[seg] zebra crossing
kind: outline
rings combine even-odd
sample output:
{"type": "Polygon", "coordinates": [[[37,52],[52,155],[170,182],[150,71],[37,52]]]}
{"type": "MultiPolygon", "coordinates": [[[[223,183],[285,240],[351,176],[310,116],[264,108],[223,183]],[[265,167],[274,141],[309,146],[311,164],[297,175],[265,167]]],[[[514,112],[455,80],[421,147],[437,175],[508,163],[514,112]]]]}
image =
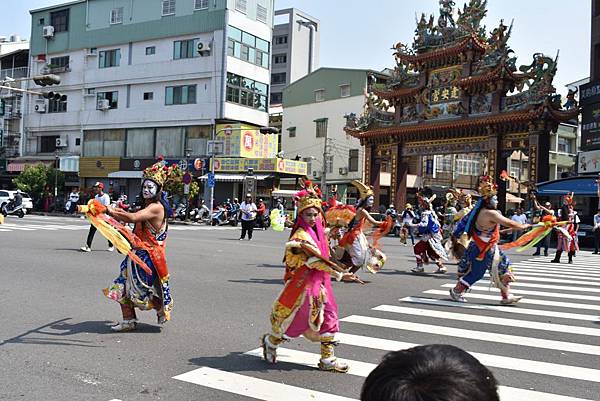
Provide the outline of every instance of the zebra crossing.
{"type": "MultiPolygon", "coordinates": [[[[518,280],[512,287],[514,293],[527,296],[516,306],[499,306],[500,293],[490,286],[489,276],[476,285],[466,295],[467,303],[456,303],[449,300],[448,289],[455,285],[453,280],[444,281],[439,287],[400,298],[391,303],[375,306],[366,313],[341,317],[342,331],[337,338],[341,343],[336,353],[350,365],[349,376],[321,373],[324,382],[345,383],[351,376],[365,378],[375,367],[385,352],[409,348],[426,343],[456,343],[493,371],[498,379],[501,400],[546,401],[596,401],[600,392],[600,309],[600,288],[600,256],[580,251],[573,264],[552,264],[549,258],[537,257],[514,263],[513,268],[518,280]],[[355,360],[343,358],[345,354],[359,357],[355,360]]],[[[234,394],[259,400],[323,401],[356,401],[361,388],[355,388],[353,395],[339,394],[280,380],[252,372],[229,371],[221,367],[204,366],[172,377],[177,380],[223,392],[223,399],[229,399],[234,394]]],[[[290,348],[279,348],[277,361],[301,368],[308,366],[316,369],[319,354],[290,348]]],[[[262,348],[256,348],[243,353],[246,358],[262,358],[262,348]]]]}
{"type": "MultiPolygon", "coordinates": [[[[78,224],[39,223],[32,223],[24,222],[14,223],[6,222],[0,226],[0,233],[7,232],[32,231],[76,231],[80,230],[85,231],[89,230],[89,225],[83,222],[78,224]]],[[[204,225],[173,225],[175,224],[169,226],[169,231],[200,231],[223,230],[240,230],[240,227],[222,226],[224,227],[215,227],[204,225]]]]}

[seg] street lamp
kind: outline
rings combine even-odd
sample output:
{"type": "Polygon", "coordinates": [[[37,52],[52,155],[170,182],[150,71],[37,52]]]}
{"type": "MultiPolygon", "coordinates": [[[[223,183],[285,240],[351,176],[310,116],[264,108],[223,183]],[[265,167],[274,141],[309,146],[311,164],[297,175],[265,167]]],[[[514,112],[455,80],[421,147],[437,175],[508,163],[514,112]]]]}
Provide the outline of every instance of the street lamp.
{"type": "MultiPolygon", "coordinates": [[[[214,180],[215,168],[215,156],[217,155],[215,149],[216,138],[221,132],[230,131],[239,131],[248,130],[247,128],[237,127],[233,127],[223,128],[217,131],[215,124],[215,129],[212,130],[211,146],[209,146],[209,154],[211,158],[211,174],[214,180]]],[[[276,134],[280,131],[275,127],[271,127],[265,126],[259,128],[259,132],[263,134],[276,134]]],[[[214,185],[210,187],[210,212],[212,213],[214,206],[214,185]]]]}

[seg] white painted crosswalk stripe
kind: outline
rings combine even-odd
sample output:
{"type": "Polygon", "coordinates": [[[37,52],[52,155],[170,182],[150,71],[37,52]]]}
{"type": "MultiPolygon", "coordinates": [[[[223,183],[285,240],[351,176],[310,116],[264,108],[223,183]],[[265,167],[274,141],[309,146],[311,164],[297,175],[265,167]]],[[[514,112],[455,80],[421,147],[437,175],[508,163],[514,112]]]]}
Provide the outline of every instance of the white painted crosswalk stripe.
{"type": "Polygon", "coordinates": [[[579,263],[575,262],[569,265],[564,257],[562,263],[553,263],[549,261],[548,262],[532,261],[515,263],[515,265],[523,265],[537,267],[544,267],[552,269],[555,269],[570,270],[568,269],[598,272],[600,271],[597,266],[600,260],[600,256],[597,260],[587,260],[579,263]]]}
{"type": "Polygon", "coordinates": [[[600,355],[600,346],[569,342],[543,339],[537,338],[474,330],[402,321],[357,315],[352,315],[341,319],[342,322],[351,323],[418,332],[454,337],[465,338],[488,342],[492,342],[548,349],[592,355],[600,355]]]}
{"type": "MultiPolygon", "coordinates": [[[[409,296],[398,300],[402,302],[442,306],[463,309],[467,309],[499,312],[513,314],[518,314],[540,316],[561,318],[565,319],[600,322],[600,316],[575,313],[559,312],[551,310],[533,309],[529,309],[521,307],[515,308],[508,308],[504,306],[463,303],[459,303],[452,301],[428,298],[422,298],[409,296]]],[[[439,291],[439,295],[448,295],[448,293],[444,291],[439,291]]]]}
{"type": "Polygon", "coordinates": [[[532,263],[525,265],[519,265],[515,264],[510,266],[517,271],[533,271],[550,272],[560,274],[568,274],[575,273],[591,275],[596,275],[600,274],[600,271],[593,269],[589,269],[570,267],[571,265],[567,265],[569,267],[561,268],[557,267],[553,268],[546,265],[537,265],[532,263]]]}
{"type": "MultiPolygon", "coordinates": [[[[524,276],[552,278],[563,278],[567,279],[570,278],[574,280],[600,281],[600,275],[591,276],[587,273],[578,273],[570,272],[569,274],[563,273],[558,273],[550,271],[546,271],[537,269],[533,270],[513,269],[513,270],[519,278],[524,276]]],[[[572,282],[571,279],[567,281],[572,282]]]]}
{"type": "Polygon", "coordinates": [[[563,333],[592,336],[600,336],[600,329],[577,326],[540,322],[503,318],[492,316],[486,316],[469,314],[449,312],[438,310],[425,309],[390,305],[382,305],[372,308],[372,310],[408,315],[428,317],[466,322],[482,323],[492,325],[504,325],[508,327],[517,327],[545,331],[559,332],[563,333]]]}
{"type": "Polygon", "coordinates": [[[175,379],[211,388],[260,400],[271,401],[318,401],[322,400],[327,401],[354,401],[354,399],[316,391],[294,386],[229,372],[208,367],[202,367],[186,373],[173,377],[175,379]]]}
{"type": "MultiPolygon", "coordinates": [[[[600,370],[568,365],[551,363],[525,359],[482,353],[472,352],[466,351],[476,358],[483,364],[489,367],[506,369],[530,373],[596,382],[600,382],[600,370]]],[[[393,351],[411,348],[420,345],[392,340],[344,333],[338,333],[335,338],[342,344],[384,351],[393,351]]]]}
{"type": "MultiPolygon", "coordinates": [[[[566,293],[551,292],[539,291],[534,291],[518,289],[511,288],[511,292],[517,294],[530,295],[535,296],[555,298],[563,298],[583,300],[594,301],[600,301],[600,297],[596,296],[576,294],[566,293]]],[[[495,288],[491,288],[488,286],[479,286],[475,285],[469,288],[473,291],[499,292],[499,290],[495,288]]],[[[453,288],[456,284],[446,284],[441,287],[449,288],[453,288]]],[[[499,300],[499,296],[495,299],[499,300]]]]}
{"type": "MultiPolygon", "coordinates": [[[[525,273],[516,271],[515,273],[519,281],[547,282],[552,283],[560,283],[573,285],[594,286],[600,286],[600,282],[595,282],[595,280],[600,281],[600,278],[589,278],[589,281],[576,281],[579,279],[574,276],[572,280],[555,278],[551,277],[534,277],[529,275],[533,273],[525,273]]],[[[489,277],[489,274],[487,274],[483,277],[489,277]]],[[[578,278],[581,280],[582,278],[578,278]]]]}
{"type": "MultiPolygon", "coordinates": [[[[600,293],[600,288],[586,287],[582,287],[559,285],[544,284],[532,283],[527,283],[519,281],[517,277],[517,281],[510,283],[511,287],[525,287],[532,288],[551,289],[563,291],[563,292],[568,291],[583,292],[600,293]]],[[[487,285],[491,284],[486,280],[479,280],[478,284],[487,285]]]]}
{"type": "MultiPolygon", "coordinates": [[[[543,300],[531,298],[524,298],[518,304],[526,304],[547,306],[574,309],[587,310],[600,311],[600,305],[564,302],[558,301],[543,300]]],[[[493,295],[479,294],[470,292],[463,295],[467,298],[479,299],[484,300],[489,300],[497,302],[499,301],[499,294],[493,295]]],[[[423,294],[439,295],[443,295],[449,298],[449,294],[447,290],[425,290],[423,294]]],[[[446,287],[452,287],[455,285],[446,285],[446,287]]],[[[485,288],[486,292],[489,289],[485,288]]]]}
{"type": "MultiPolygon", "coordinates": [[[[513,387],[499,386],[499,394],[502,400],[508,401],[513,400],[542,401],[582,401],[582,399],[528,390],[519,389],[513,387]]],[[[314,367],[319,359],[318,354],[288,349],[278,348],[278,359],[280,362],[291,363],[306,366],[314,367]]],[[[361,377],[366,377],[377,365],[372,363],[350,360],[340,358],[348,363],[350,367],[349,374],[361,377]]],[[[259,348],[248,352],[245,355],[262,358],[262,350],[259,348]]]]}

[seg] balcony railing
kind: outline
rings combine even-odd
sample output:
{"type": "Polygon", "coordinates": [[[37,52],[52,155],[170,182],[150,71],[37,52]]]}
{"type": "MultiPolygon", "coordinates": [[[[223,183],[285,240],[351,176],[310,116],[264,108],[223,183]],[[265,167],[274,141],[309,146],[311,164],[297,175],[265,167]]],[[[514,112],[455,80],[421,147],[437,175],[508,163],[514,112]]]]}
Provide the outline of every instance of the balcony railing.
{"type": "Polygon", "coordinates": [[[24,78],[28,76],[29,71],[28,67],[16,67],[14,68],[9,68],[0,70],[0,80],[4,80],[8,77],[15,79],[24,78]]]}

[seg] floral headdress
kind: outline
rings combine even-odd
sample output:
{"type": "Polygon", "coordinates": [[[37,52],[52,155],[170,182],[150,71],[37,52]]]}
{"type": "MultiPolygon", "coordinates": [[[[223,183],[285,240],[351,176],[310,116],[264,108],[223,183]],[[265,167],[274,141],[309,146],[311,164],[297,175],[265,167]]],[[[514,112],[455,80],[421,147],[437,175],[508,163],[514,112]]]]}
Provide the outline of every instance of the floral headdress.
{"type": "Polygon", "coordinates": [[[322,204],[323,202],[321,198],[322,194],[319,188],[315,185],[309,180],[304,180],[302,183],[303,189],[294,195],[294,201],[296,202],[298,209],[298,214],[307,209],[313,207],[318,209],[322,212],[322,204]]]}
{"type": "Polygon", "coordinates": [[[162,157],[159,157],[157,162],[143,171],[143,179],[148,179],[153,181],[157,184],[163,189],[165,184],[169,179],[179,169],[179,165],[175,164],[168,166],[162,157]]]}
{"type": "Polygon", "coordinates": [[[494,183],[492,177],[487,175],[480,177],[480,182],[478,191],[482,197],[487,199],[491,198],[496,195],[497,195],[497,191],[498,187],[496,183],[494,183]]]}

